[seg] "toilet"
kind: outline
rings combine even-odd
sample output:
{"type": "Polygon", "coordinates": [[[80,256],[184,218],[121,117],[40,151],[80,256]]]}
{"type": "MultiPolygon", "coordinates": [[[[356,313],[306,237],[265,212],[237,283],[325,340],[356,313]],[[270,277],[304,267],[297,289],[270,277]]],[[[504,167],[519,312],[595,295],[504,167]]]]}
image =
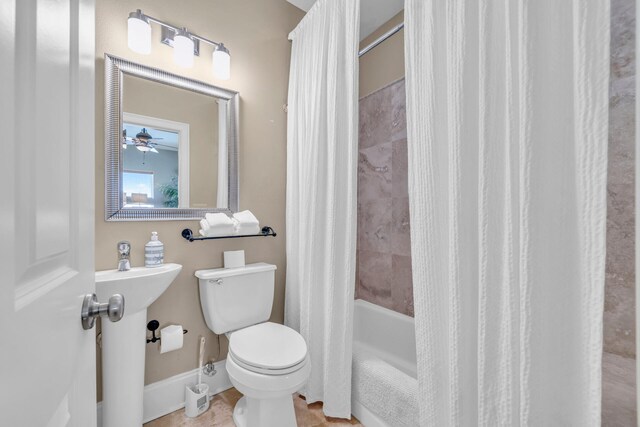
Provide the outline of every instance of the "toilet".
{"type": "Polygon", "coordinates": [[[216,334],[226,334],[229,339],[229,346],[226,367],[231,383],[244,395],[234,407],[233,420],[238,427],[296,427],[292,394],[304,386],[310,374],[310,362],[305,341],[299,333],[284,325],[268,322],[271,313],[274,294],[276,265],[257,263],[236,268],[222,268],[196,271],[195,275],[199,279],[200,301],[206,324],[216,334]]]}

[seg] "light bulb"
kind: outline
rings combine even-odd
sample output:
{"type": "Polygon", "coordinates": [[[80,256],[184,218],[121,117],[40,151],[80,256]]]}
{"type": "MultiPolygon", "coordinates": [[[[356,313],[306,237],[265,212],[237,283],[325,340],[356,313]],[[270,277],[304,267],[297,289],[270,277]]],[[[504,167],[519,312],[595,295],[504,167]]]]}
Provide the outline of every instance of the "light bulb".
{"type": "Polygon", "coordinates": [[[228,49],[221,43],[214,49],[212,58],[213,66],[213,73],[216,78],[223,80],[228,80],[230,77],[230,55],[228,49]]]}
{"type": "Polygon", "coordinates": [[[174,60],[180,67],[189,68],[193,67],[194,59],[194,41],[189,35],[186,29],[178,30],[178,31],[174,37],[173,43],[174,53],[174,60]]]}
{"type": "Polygon", "coordinates": [[[130,12],[128,20],[128,47],[136,53],[145,54],[150,54],[151,50],[151,26],[146,16],[139,9],[135,12],[130,12]]]}

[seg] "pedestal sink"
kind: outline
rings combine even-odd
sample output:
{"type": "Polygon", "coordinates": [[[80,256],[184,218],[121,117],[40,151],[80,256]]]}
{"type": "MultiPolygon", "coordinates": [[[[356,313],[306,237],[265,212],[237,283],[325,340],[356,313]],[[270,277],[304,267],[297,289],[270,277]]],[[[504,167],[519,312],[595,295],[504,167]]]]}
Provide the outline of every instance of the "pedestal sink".
{"type": "Polygon", "coordinates": [[[102,380],[103,390],[102,423],[103,427],[141,427],[143,419],[144,364],[145,360],[147,307],[163,293],[178,275],[182,268],[180,264],[165,264],[160,267],[153,268],[137,267],[123,272],[115,270],[101,271],[95,273],[96,293],[99,301],[107,300],[113,294],[122,294],[125,299],[124,317],[118,323],[102,322],[102,380]]]}

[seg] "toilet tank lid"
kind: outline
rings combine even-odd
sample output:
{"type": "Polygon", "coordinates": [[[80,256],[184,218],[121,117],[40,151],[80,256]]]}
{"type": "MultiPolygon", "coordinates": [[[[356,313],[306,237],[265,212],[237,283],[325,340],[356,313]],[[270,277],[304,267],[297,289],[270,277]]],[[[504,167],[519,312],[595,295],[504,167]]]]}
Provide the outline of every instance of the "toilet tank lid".
{"type": "Polygon", "coordinates": [[[276,270],[277,266],[272,264],[264,263],[256,263],[252,264],[248,264],[242,267],[228,268],[221,268],[202,270],[198,270],[195,272],[195,276],[200,279],[214,279],[256,273],[276,270]]]}

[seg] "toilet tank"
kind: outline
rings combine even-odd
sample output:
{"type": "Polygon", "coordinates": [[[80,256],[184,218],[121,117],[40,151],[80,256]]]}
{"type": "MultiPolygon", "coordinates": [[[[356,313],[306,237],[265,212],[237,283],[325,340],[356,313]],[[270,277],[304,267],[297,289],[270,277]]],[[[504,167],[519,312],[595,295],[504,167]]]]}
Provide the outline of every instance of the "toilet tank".
{"type": "Polygon", "coordinates": [[[221,334],[239,329],[269,320],[273,305],[276,266],[265,263],[256,263],[234,268],[221,268],[195,271],[195,275],[199,280],[199,286],[201,306],[207,326],[216,334],[221,334]]]}

